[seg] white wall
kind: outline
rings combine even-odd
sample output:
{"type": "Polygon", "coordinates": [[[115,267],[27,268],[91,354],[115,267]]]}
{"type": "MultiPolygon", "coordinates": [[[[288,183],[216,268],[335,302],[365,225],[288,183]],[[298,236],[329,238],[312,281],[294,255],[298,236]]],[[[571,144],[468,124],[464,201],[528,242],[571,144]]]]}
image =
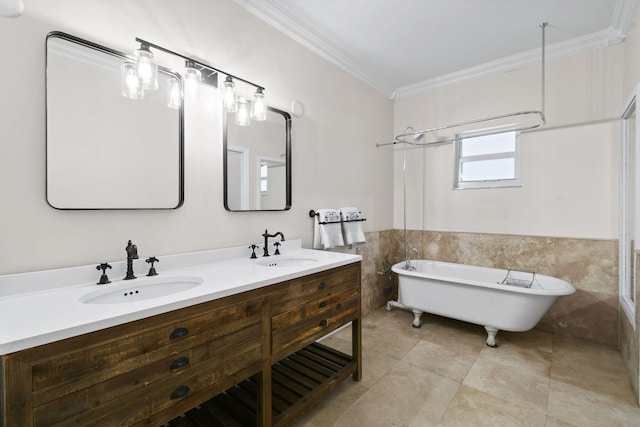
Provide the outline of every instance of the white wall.
{"type": "Polygon", "coordinates": [[[387,98],[291,40],[228,0],[92,0],[30,0],[21,18],[0,18],[0,50],[4,59],[0,74],[2,93],[0,105],[0,274],[124,259],[126,240],[131,239],[138,245],[140,257],[255,243],[260,243],[263,230],[282,231],[287,238],[302,238],[305,246],[311,245],[312,223],[306,212],[321,207],[359,206],[367,217],[366,232],[392,228],[393,161],[390,153],[375,148],[375,143],[392,138],[393,105],[387,98]],[[224,210],[222,198],[222,144],[219,108],[210,105],[218,96],[210,90],[202,100],[187,102],[185,120],[185,203],[181,209],[169,211],[57,211],[47,205],[45,197],[45,36],[52,30],[64,31],[122,51],[134,49],[136,36],[189,55],[265,86],[269,104],[287,111],[292,100],[301,100],[307,109],[304,117],[293,121],[293,208],[288,212],[230,213],[224,210]]]}
{"type": "MultiPolygon", "coordinates": [[[[622,93],[623,46],[619,45],[547,63],[546,114],[547,124],[538,130],[521,135],[521,188],[452,190],[455,152],[453,144],[408,151],[407,174],[408,179],[407,226],[411,229],[496,233],[566,237],[616,239],[618,235],[618,152],[620,125],[618,120],[625,97],[622,93]],[[593,123],[604,119],[613,119],[605,123],[593,123]]],[[[425,94],[396,102],[394,123],[397,134],[407,126],[421,129],[518,111],[540,109],[540,66],[533,66],[525,69],[434,89],[425,94]]],[[[402,155],[395,154],[395,196],[394,227],[402,228],[402,155]]]]}

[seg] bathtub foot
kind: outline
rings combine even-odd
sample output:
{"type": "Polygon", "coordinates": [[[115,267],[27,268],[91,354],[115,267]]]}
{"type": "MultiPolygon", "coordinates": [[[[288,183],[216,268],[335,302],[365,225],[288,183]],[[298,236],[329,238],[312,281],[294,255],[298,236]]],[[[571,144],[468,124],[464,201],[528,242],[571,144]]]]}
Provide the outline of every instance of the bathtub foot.
{"type": "Polygon", "coordinates": [[[421,320],[420,322],[421,315],[424,313],[421,311],[416,309],[412,309],[412,311],[414,315],[414,319],[412,323],[412,326],[415,328],[420,328],[421,326],[421,320]]]}
{"type": "Polygon", "coordinates": [[[488,347],[496,348],[497,346],[496,341],[495,343],[495,338],[499,330],[496,328],[488,326],[485,326],[485,329],[488,335],[486,343],[488,347]]]}
{"type": "Polygon", "coordinates": [[[387,311],[391,311],[392,307],[395,307],[403,309],[407,309],[408,307],[405,306],[401,303],[393,300],[389,300],[386,305],[386,309],[387,311]]]}

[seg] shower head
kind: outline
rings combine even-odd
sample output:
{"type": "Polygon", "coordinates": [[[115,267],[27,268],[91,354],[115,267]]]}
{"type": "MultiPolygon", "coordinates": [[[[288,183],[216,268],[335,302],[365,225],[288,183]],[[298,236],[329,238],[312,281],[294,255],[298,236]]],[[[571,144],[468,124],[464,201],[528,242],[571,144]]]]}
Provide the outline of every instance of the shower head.
{"type": "Polygon", "coordinates": [[[425,134],[424,132],[416,131],[413,127],[409,126],[404,129],[404,134],[396,136],[396,141],[401,142],[412,144],[416,144],[420,142],[424,138],[425,134]],[[405,140],[401,137],[406,137],[411,136],[412,137],[410,141],[405,140]]]}
{"type": "Polygon", "coordinates": [[[423,138],[424,139],[425,134],[423,133],[419,133],[414,135],[413,136],[413,142],[416,143],[420,142],[423,138]]]}

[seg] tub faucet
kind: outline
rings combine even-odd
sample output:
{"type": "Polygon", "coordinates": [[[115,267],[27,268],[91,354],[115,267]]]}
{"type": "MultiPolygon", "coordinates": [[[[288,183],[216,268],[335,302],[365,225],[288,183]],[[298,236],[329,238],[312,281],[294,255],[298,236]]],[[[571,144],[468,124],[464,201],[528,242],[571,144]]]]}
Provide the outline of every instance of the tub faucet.
{"type": "Polygon", "coordinates": [[[133,259],[139,259],[137,252],[137,247],[134,243],[133,245],[131,240],[129,240],[127,245],[125,249],[127,254],[127,271],[124,280],[130,280],[136,278],[133,271],[133,259]]]}
{"type": "Polygon", "coordinates": [[[420,256],[419,251],[414,247],[413,246],[406,254],[406,260],[404,269],[408,271],[415,271],[416,269],[411,263],[411,252],[415,252],[417,258],[421,257],[420,256]]]}
{"type": "MultiPolygon", "coordinates": [[[[279,235],[281,238],[280,242],[281,241],[286,241],[282,232],[277,232],[273,234],[269,234],[266,228],[265,231],[262,235],[264,238],[264,251],[263,256],[266,257],[270,256],[268,250],[268,241],[269,237],[275,237],[279,235]]],[[[279,250],[277,249],[275,253],[279,255],[279,250]]]]}

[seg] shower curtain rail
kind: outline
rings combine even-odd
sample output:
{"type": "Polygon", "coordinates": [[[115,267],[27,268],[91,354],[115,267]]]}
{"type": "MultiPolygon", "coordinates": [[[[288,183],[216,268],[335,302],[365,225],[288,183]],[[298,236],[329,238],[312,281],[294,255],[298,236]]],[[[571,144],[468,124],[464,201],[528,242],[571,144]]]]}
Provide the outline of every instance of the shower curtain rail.
{"type": "Polygon", "coordinates": [[[445,125],[427,129],[402,133],[396,136],[393,142],[385,143],[376,143],[377,147],[400,144],[407,144],[417,146],[422,146],[435,145],[453,142],[456,140],[458,134],[464,131],[464,127],[476,124],[485,123],[522,116],[538,116],[535,123],[527,125],[505,124],[505,125],[486,128],[487,133],[493,132],[522,131],[534,129],[546,124],[546,119],[542,111],[531,110],[529,111],[522,111],[463,122],[450,125],[445,125]],[[456,128],[461,132],[456,132],[454,136],[439,137],[435,134],[435,139],[418,142],[404,139],[407,137],[415,137],[423,134],[426,138],[437,132],[456,128]]]}
{"type": "Polygon", "coordinates": [[[425,146],[442,144],[454,142],[460,134],[467,132],[484,133],[488,134],[512,131],[524,131],[534,129],[546,124],[546,119],[544,114],[546,81],[545,70],[546,66],[545,62],[546,28],[549,23],[543,22],[540,26],[542,30],[541,69],[541,110],[520,111],[512,113],[477,119],[459,123],[429,128],[415,131],[412,127],[405,129],[403,133],[396,135],[393,142],[385,143],[377,143],[376,147],[400,144],[407,144],[415,146],[425,146]],[[476,124],[485,124],[482,128],[465,129],[476,124]],[[526,118],[534,117],[535,122],[527,123],[526,118]],[[514,122],[510,120],[514,118],[525,119],[520,122],[514,122]],[[446,137],[437,133],[443,131],[449,131],[446,137]],[[403,139],[412,136],[411,140],[403,139]],[[412,131],[407,133],[407,129],[412,131]]]}

